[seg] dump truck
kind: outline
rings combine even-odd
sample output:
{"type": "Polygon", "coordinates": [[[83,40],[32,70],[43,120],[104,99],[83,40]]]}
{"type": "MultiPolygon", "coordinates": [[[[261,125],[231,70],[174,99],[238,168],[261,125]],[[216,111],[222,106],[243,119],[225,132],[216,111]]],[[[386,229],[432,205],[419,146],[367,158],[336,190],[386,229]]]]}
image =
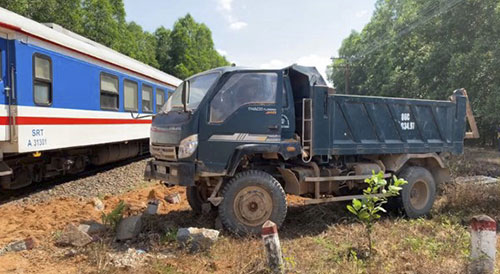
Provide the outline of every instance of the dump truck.
{"type": "Polygon", "coordinates": [[[362,197],[362,190],[368,185],[363,181],[375,173],[383,172],[383,176],[389,180],[395,175],[408,181],[402,188],[398,203],[409,218],[415,218],[427,214],[434,203],[437,185],[449,179],[449,171],[440,155],[444,153],[461,154],[464,148],[464,138],[477,137],[478,133],[465,89],[455,90],[449,100],[429,100],[336,94],[334,89],[329,87],[315,68],[293,65],[284,69],[268,70],[233,67],[218,68],[189,77],[178,87],[159,113],[153,118],[150,134],[150,151],[154,159],[146,164],[145,178],[160,180],[169,185],[185,186],[189,204],[194,211],[203,212],[216,210],[225,229],[240,235],[259,233],[264,222],[271,220],[279,226],[283,223],[287,212],[286,193],[306,197],[305,204],[346,201],[362,197]],[[471,131],[467,132],[467,120],[471,131]]]}

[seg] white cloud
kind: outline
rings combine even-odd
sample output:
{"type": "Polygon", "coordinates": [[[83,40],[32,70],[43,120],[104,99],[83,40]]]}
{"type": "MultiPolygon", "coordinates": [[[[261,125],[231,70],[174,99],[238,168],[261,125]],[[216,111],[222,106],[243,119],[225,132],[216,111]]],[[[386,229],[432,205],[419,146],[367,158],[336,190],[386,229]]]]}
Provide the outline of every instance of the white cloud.
{"type": "Polygon", "coordinates": [[[232,14],[233,10],[233,0],[216,0],[217,2],[217,9],[222,15],[227,22],[231,30],[240,30],[248,26],[248,23],[242,21],[237,18],[232,14]]]}
{"type": "Polygon", "coordinates": [[[364,17],[368,15],[369,11],[368,13],[368,10],[362,10],[357,12],[356,12],[355,16],[358,18],[364,17]]]}
{"type": "Polygon", "coordinates": [[[223,56],[227,56],[227,51],[220,49],[216,49],[216,50],[219,54],[223,56]]]}
{"type": "Polygon", "coordinates": [[[230,23],[229,27],[233,30],[239,30],[247,26],[248,24],[245,22],[241,21],[238,21],[230,23]]]}
{"type": "Polygon", "coordinates": [[[260,67],[262,69],[280,69],[286,67],[284,66],[290,65],[279,59],[272,59],[267,63],[261,64],[260,67]]]}
{"type": "Polygon", "coordinates": [[[218,5],[219,9],[227,11],[231,11],[232,7],[232,1],[234,0],[216,0],[218,1],[218,5]]]}

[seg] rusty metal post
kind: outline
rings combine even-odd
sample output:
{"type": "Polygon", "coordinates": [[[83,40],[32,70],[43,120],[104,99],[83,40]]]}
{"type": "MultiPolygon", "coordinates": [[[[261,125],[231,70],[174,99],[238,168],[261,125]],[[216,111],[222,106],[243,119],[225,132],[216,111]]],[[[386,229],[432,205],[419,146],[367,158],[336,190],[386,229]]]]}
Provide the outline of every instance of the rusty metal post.
{"type": "Polygon", "coordinates": [[[271,221],[267,220],[262,227],[261,235],[263,240],[267,255],[268,265],[272,273],[280,273],[280,274],[284,273],[284,267],[281,248],[277,230],[277,225],[271,221]]]}

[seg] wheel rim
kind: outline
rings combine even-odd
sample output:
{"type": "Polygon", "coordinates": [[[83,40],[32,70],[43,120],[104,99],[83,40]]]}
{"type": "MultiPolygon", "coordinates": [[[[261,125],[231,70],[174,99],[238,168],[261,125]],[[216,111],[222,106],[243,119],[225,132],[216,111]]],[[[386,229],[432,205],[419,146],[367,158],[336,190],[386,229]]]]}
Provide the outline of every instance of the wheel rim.
{"type": "Polygon", "coordinates": [[[422,209],[427,205],[429,198],[429,189],[427,183],[423,181],[418,181],[413,184],[413,185],[410,191],[410,200],[411,204],[414,208],[418,210],[422,209]]]}
{"type": "Polygon", "coordinates": [[[240,222],[248,226],[257,226],[262,224],[269,219],[272,212],[273,205],[271,196],[266,190],[260,187],[256,186],[250,186],[244,188],[236,195],[233,206],[234,206],[234,211],[237,218],[240,222]]]}

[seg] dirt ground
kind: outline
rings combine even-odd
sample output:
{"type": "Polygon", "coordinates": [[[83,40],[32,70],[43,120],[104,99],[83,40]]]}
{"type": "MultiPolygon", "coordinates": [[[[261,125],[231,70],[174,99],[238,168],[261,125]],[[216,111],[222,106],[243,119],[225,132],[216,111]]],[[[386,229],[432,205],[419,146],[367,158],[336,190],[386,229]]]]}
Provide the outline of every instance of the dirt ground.
{"type": "MultiPolygon", "coordinates": [[[[158,216],[150,224],[140,242],[115,243],[111,237],[100,239],[84,248],[59,247],[54,241],[68,223],[80,223],[91,220],[101,222],[101,212],[95,210],[90,198],[58,197],[35,204],[6,203],[0,206],[0,248],[13,241],[33,238],[36,244],[33,250],[7,253],[0,256],[0,273],[267,273],[261,240],[257,238],[236,238],[224,232],[210,251],[197,254],[190,254],[179,246],[172,238],[178,228],[190,226],[214,228],[214,215],[200,216],[190,211],[185,196],[185,189],[180,187],[167,188],[157,183],[148,183],[119,195],[100,197],[105,205],[105,213],[109,212],[123,199],[129,206],[125,215],[134,215],[144,210],[149,193],[153,190],[159,197],[178,192],[183,197],[180,204],[161,203],[158,216]],[[151,256],[144,265],[136,268],[119,268],[110,263],[109,254],[123,254],[129,247],[146,250],[151,256]]],[[[429,217],[416,220],[408,220],[393,212],[378,222],[374,227],[375,253],[371,258],[363,258],[366,242],[363,227],[354,221],[345,209],[345,203],[310,206],[301,206],[303,198],[289,196],[290,209],[280,234],[288,274],[289,273],[465,273],[468,262],[470,243],[468,224],[470,217],[477,214],[487,214],[500,221],[500,184],[483,185],[450,183],[440,187],[439,195],[429,217]]],[[[447,159],[455,175],[495,175],[491,172],[500,170],[500,152],[472,148],[459,158],[447,159]]],[[[500,269],[499,257],[496,269],[500,269]]]]}

